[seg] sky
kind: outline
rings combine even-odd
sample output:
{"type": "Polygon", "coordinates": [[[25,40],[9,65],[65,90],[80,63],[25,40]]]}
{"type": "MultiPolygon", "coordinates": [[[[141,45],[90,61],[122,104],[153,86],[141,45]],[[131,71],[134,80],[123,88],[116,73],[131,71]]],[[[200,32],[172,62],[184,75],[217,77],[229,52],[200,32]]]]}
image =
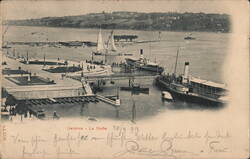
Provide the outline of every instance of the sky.
{"type": "Polygon", "coordinates": [[[1,8],[3,19],[31,19],[52,16],[61,16],[80,15],[89,13],[93,13],[105,11],[105,12],[120,11],[152,12],[191,12],[198,13],[196,12],[213,13],[223,13],[230,14],[232,11],[232,7],[241,5],[243,6],[247,4],[247,0],[219,0],[221,1],[213,0],[91,0],[93,1],[87,0],[31,0],[3,0],[1,4],[1,8]],[[238,3],[241,1],[242,3],[238,3]]]}

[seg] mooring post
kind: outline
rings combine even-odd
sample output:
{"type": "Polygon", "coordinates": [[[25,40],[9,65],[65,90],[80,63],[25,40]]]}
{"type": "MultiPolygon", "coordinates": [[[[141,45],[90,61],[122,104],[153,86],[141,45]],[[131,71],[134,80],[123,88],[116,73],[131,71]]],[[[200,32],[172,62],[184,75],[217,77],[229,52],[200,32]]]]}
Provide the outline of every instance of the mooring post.
{"type": "Polygon", "coordinates": [[[84,101],[81,105],[80,114],[82,117],[83,115],[85,105],[84,101]]]}
{"type": "Polygon", "coordinates": [[[116,118],[119,118],[119,109],[120,108],[116,107],[116,118]]]}

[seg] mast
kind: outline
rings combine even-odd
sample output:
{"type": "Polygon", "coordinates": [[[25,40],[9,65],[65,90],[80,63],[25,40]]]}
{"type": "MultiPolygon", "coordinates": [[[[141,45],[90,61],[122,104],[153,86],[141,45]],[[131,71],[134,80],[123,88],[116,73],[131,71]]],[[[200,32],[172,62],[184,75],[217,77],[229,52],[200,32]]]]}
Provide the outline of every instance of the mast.
{"type": "Polygon", "coordinates": [[[178,59],[179,49],[178,47],[177,52],[175,65],[174,74],[176,74],[177,63],[178,59]]]}
{"type": "Polygon", "coordinates": [[[159,31],[158,40],[161,41],[161,31],[159,31]]]}
{"type": "Polygon", "coordinates": [[[135,101],[133,100],[132,113],[132,122],[135,123],[136,115],[136,110],[135,101]]]}
{"type": "Polygon", "coordinates": [[[29,55],[27,50],[27,55],[26,58],[28,62],[29,60],[29,55]]]}
{"type": "Polygon", "coordinates": [[[108,49],[106,47],[104,55],[104,62],[106,66],[107,63],[107,59],[108,49]]]}
{"type": "Polygon", "coordinates": [[[94,60],[93,53],[92,51],[92,53],[92,64],[94,60]]]}
{"type": "Polygon", "coordinates": [[[46,58],[45,57],[45,52],[44,55],[44,66],[45,64],[46,59],[45,61],[46,58]]]}
{"type": "Polygon", "coordinates": [[[107,60],[107,56],[106,58],[107,54],[107,51],[104,56],[104,62],[106,66],[107,60]]]}
{"type": "Polygon", "coordinates": [[[15,58],[15,47],[13,50],[13,55],[15,58]]]}
{"type": "Polygon", "coordinates": [[[117,87],[117,99],[119,99],[119,87],[117,87]]]}

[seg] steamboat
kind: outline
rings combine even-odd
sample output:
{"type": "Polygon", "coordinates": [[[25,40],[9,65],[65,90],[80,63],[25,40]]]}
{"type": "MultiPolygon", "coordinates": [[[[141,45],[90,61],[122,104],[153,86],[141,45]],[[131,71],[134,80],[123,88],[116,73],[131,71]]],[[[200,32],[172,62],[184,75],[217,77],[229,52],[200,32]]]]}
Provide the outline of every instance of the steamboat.
{"type": "Polygon", "coordinates": [[[139,59],[131,58],[125,58],[126,62],[128,65],[139,69],[148,71],[152,72],[156,72],[160,74],[164,71],[164,68],[160,66],[157,63],[149,61],[149,60],[143,57],[143,49],[140,49],[140,57],[139,59]]]}
{"type": "Polygon", "coordinates": [[[172,97],[173,101],[180,101],[189,103],[193,103],[201,105],[212,106],[221,106],[227,103],[227,96],[226,98],[227,92],[226,85],[224,84],[217,83],[210,81],[190,76],[189,75],[189,62],[185,62],[184,73],[184,74],[177,76],[174,72],[171,76],[170,74],[157,76],[154,83],[165,91],[169,92],[172,97]]]}

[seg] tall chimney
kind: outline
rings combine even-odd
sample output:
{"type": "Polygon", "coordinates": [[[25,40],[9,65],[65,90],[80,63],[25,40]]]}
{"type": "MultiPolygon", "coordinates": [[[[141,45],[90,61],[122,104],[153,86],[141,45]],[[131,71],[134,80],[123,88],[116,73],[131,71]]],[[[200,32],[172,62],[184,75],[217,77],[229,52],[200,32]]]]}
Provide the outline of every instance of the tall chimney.
{"type": "Polygon", "coordinates": [[[143,59],[143,49],[140,49],[140,59],[143,59]]]}
{"type": "Polygon", "coordinates": [[[188,82],[189,72],[189,62],[185,62],[184,71],[183,82],[186,83],[188,82]]]}

